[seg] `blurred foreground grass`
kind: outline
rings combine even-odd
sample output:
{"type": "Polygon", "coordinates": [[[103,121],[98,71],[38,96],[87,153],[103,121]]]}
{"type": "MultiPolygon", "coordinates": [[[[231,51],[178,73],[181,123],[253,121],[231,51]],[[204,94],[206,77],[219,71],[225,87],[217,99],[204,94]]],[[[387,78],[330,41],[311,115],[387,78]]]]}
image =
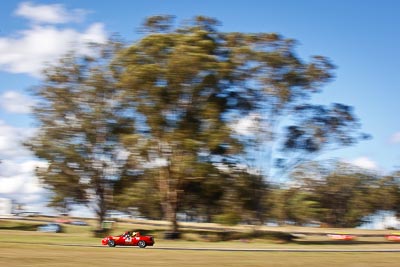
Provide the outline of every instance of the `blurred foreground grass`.
{"type": "Polygon", "coordinates": [[[0,246],[0,265],[4,266],[23,267],[27,266],[32,267],[45,267],[90,266],[129,266],[134,265],[160,267],[161,266],[205,266],[209,267],[220,266],[294,266],[302,266],[315,267],[324,266],[328,267],[339,266],[391,266],[399,266],[400,257],[400,253],[351,253],[347,252],[343,253],[333,252],[309,252],[305,253],[297,252],[242,252],[212,251],[191,251],[157,250],[151,248],[141,249],[134,247],[118,247],[114,248],[102,247],[75,247],[34,244],[9,244],[1,241],[0,246]]]}

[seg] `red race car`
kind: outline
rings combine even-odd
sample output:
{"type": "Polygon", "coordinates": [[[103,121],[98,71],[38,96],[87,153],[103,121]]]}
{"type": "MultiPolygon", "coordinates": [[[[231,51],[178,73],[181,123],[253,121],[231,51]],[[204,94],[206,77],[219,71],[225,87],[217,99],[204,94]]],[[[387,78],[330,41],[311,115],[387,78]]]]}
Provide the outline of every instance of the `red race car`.
{"type": "Polygon", "coordinates": [[[339,240],[350,241],[356,239],[356,236],[355,235],[345,234],[328,234],[327,236],[331,239],[335,240],[339,240]]]}
{"type": "Polygon", "coordinates": [[[385,235],[385,238],[389,241],[393,241],[400,242],[400,233],[393,233],[391,234],[385,235]]]}
{"type": "Polygon", "coordinates": [[[126,232],[124,234],[117,236],[108,236],[102,239],[102,245],[108,245],[109,247],[122,246],[139,246],[140,248],[144,248],[147,246],[153,246],[155,242],[153,236],[149,235],[142,235],[138,232],[132,232],[134,233],[126,232]]]}

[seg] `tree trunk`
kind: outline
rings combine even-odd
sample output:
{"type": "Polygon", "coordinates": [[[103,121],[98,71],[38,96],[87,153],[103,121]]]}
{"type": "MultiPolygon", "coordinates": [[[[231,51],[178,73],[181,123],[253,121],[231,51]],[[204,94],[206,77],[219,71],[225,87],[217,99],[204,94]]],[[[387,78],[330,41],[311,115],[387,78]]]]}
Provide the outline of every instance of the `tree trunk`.
{"type": "Polygon", "coordinates": [[[178,191],[175,184],[172,182],[171,175],[169,167],[160,169],[159,175],[159,187],[160,193],[162,197],[162,203],[163,217],[172,224],[170,226],[170,232],[174,233],[178,232],[179,227],[177,221],[178,199],[178,191]]]}
{"type": "Polygon", "coordinates": [[[171,226],[170,231],[174,233],[178,232],[177,213],[177,203],[173,196],[168,202],[167,205],[167,217],[169,222],[171,223],[170,228],[171,226]]]}

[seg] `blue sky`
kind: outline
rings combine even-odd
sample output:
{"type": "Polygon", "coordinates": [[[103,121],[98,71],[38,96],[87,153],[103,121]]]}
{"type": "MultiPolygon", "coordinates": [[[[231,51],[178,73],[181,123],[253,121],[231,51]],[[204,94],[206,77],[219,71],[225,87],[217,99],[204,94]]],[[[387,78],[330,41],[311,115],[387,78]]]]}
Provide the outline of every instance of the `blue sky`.
{"type": "Polygon", "coordinates": [[[45,62],[51,62],[69,50],[75,49],[84,53],[86,40],[103,41],[113,33],[118,33],[127,41],[138,39],[137,30],[144,18],[151,15],[166,14],[176,15],[178,21],[200,15],[216,17],[221,23],[220,31],[259,32],[276,32],[300,42],[297,50],[300,57],[306,60],[312,55],[322,55],[330,58],[337,67],[335,80],[323,88],[323,92],[314,97],[315,102],[326,104],[337,102],[353,106],[362,124],[362,129],[373,136],[372,140],[365,141],[353,147],[337,151],[324,156],[339,158],[359,166],[385,173],[400,168],[400,77],[398,73],[400,69],[400,2],[387,0],[373,1],[340,0],[336,1],[296,0],[242,0],[197,0],[95,1],[64,0],[60,1],[2,1],[0,11],[0,159],[4,162],[0,167],[0,197],[11,197],[38,209],[42,204],[44,191],[33,176],[33,169],[39,163],[18,142],[34,134],[34,125],[29,116],[29,106],[32,102],[27,93],[27,89],[40,83],[39,73],[45,62]]]}

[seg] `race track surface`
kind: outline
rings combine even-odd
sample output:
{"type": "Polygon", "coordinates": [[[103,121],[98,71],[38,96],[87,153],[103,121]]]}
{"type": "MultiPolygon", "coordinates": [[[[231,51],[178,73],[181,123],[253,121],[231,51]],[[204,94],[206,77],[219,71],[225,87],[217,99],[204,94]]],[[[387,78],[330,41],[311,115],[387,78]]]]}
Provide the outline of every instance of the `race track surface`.
{"type": "MultiPolygon", "coordinates": [[[[154,247],[150,246],[143,249],[158,250],[183,251],[205,251],[228,252],[315,252],[319,252],[323,253],[330,252],[337,252],[358,253],[381,252],[387,253],[390,252],[400,252],[400,248],[398,249],[345,249],[341,248],[337,249],[328,248],[330,249],[300,248],[217,248],[183,247],[152,246],[154,247]]],[[[62,246],[85,247],[91,247],[107,249],[136,249],[143,250],[139,247],[125,246],[121,246],[111,247],[100,245],[73,244],[61,244],[45,243],[41,243],[41,245],[54,246],[62,246]]],[[[20,242],[9,242],[9,244],[13,243],[17,244],[33,244],[38,245],[38,243],[20,242]]]]}

